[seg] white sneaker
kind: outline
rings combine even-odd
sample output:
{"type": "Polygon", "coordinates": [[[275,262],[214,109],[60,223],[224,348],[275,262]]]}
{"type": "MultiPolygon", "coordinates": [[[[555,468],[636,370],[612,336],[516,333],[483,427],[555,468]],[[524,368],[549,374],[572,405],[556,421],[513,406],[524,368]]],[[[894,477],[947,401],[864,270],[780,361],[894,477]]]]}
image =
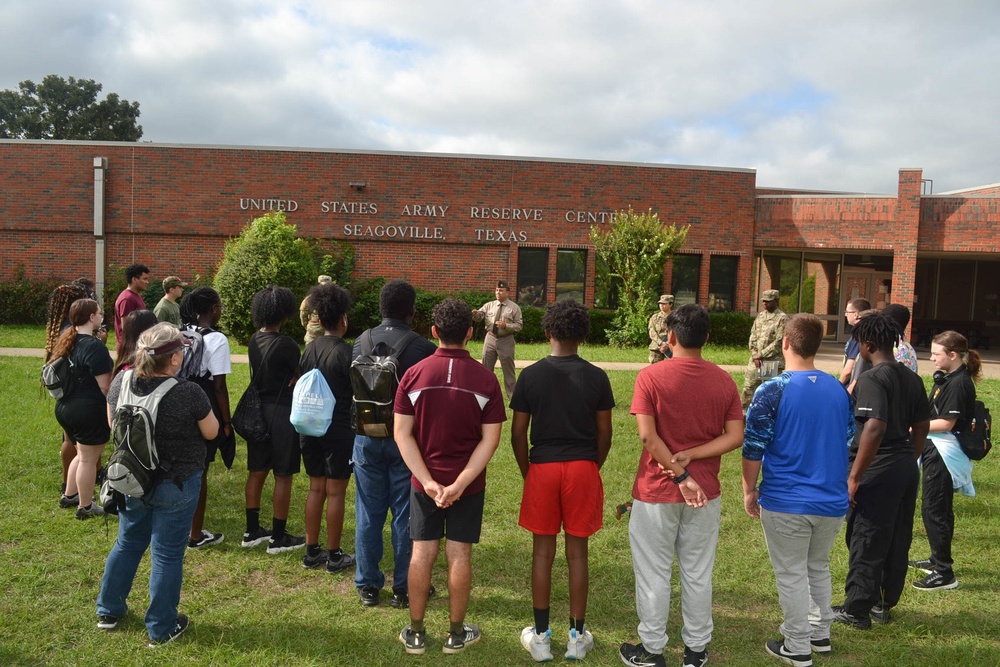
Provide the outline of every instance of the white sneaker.
{"type": "Polygon", "coordinates": [[[582,634],[577,633],[576,628],[571,628],[569,632],[569,639],[567,645],[567,650],[564,657],[571,660],[578,659],[583,659],[589,651],[593,650],[594,644],[594,638],[590,631],[585,629],[582,634]]]}
{"type": "Polygon", "coordinates": [[[531,655],[536,662],[545,662],[552,661],[553,657],[551,651],[551,629],[547,629],[544,634],[537,634],[533,626],[528,626],[523,629],[521,635],[521,644],[531,655]]]}

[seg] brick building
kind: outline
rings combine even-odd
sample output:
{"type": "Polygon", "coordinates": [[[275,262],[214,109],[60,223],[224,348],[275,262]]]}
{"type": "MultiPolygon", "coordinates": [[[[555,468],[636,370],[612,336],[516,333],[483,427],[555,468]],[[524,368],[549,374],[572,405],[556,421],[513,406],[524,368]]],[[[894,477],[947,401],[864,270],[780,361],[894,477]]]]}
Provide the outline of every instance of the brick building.
{"type": "Polygon", "coordinates": [[[0,280],[22,265],[30,277],[67,277],[93,272],[100,283],[106,268],[146,262],[155,275],[212,275],[225,242],[249,220],[269,210],[283,210],[303,235],[349,242],[357,249],[356,276],[402,277],[431,290],[489,289],[497,278],[510,278],[520,302],[540,304],[571,296],[592,305],[596,260],[588,241],[590,226],[605,224],[616,209],[655,210],[663,221],[691,227],[685,247],[664,268],[664,287],[682,303],[695,301],[716,309],[754,310],[760,290],[780,287],[787,312],[814,311],[828,322],[828,337],[843,340],[843,303],[852,296],[866,296],[878,304],[894,301],[913,305],[915,334],[952,323],[983,339],[999,332],[1000,244],[994,231],[1000,218],[1000,185],[939,195],[925,193],[920,169],[901,169],[897,196],[758,188],[752,169],[455,155],[125,143],[0,140],[0,202],[6,214],[2,223],[0,280]]]}

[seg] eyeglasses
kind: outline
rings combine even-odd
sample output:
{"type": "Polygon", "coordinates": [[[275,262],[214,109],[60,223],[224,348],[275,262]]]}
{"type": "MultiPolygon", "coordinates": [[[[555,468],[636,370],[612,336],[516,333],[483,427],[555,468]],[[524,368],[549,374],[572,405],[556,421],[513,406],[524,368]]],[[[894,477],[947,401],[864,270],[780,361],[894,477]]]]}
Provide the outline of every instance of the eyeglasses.
{"type": "Polygon", "coordinates": [[[844,314],[858,314],[858,311],[853,311],[848,310],[844,312],[846,313],[844,314]]]}

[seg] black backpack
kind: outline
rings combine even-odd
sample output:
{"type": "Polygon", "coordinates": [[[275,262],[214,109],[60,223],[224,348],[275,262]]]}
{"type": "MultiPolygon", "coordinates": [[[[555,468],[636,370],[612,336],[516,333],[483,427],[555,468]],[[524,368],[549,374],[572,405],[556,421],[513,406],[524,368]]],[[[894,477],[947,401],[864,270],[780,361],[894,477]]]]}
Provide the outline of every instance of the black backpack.
{"type": "Polygon", "coordinates": [[[184,354],[182,363],[176,374],[176,378],[202,382],[205,378],[201,371],[204,353],[204,336],[214,331],[214,329],[188,325],[180,331],[189,344],[184,349],[184,354]]]}
{"type": "Polygon", "coordinates": [[[155,424],[159,406],[163,396],[179,383],[175,378],[169,378],[148,395],[140,396],[132,390],[133,370],[125,371],[121,382],[117,405],[112,416],[112,435],[114,450],[108,460],[106,470],[106,484],[113,490],[131,497],[141,498],[153,488],[158,472],[162,469],[155,442],[155,424]]]}
{"type": "Polygon", "coordinates": [[[352,362],[349,375],[352,383],[355,430],[357,434],[372,437],[391,438],[393,434],[393,406],[401,374],[400,370],[399,357],[418,334],[410,330],[400,335],[390,347],[385,341],[373,346],[371,329],[361,336],[361,354],[352,362]]]}
{"type": "Polygon", "coordinates": [[[57,400],[67,399],[72,393],[77,384],[77,380],[73,371],[73,364],[68,355],[55,358],[43,366],[41,373],[41,380],[51,396],[57,400]]]}
{"type": "Polygon", "coordinates": [[[963,451],[970,460],[977,461],[982,460],[989,452],[992,446],[991,439],[991,413],[981,400],[976,400],[972,417],[964,431],[956,433],[956,437],[963,451]]]}

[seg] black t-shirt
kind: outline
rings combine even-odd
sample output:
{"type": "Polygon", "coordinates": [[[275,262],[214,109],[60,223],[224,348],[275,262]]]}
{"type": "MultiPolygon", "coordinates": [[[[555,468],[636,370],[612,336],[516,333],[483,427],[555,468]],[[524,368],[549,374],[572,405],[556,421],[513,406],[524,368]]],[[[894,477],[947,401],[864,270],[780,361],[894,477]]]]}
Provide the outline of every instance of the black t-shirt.
{"type": "Polygon", "coordinates": [[[96,380],[96,376],[112,373],[113,361],[105,344],[95,337],[85,334],[78,334],[74,345],[69,356],[72,366],[72,372],[77,384],[67,400],[73,403],[84,402],[103,404],[105,397],[96,380]]]}
{"type": "Polygon", "coordinates": [[[975,386],[964,365],[944,377],[941,383],[935,382],[930,395],[930,411],[931,419],[956,419],[952,432],[961,432],[966,428],[968,421],[974,410],[976,395],[975,386]]]}
{"type": "Polygon", "coordinates": [[[516,411],[531,414],[530,438],[530,463],[545,463],[578,460],[597,460],[596,423],[595,412],[613,409],[615,403],[609,379],[603,370],[577,356],[566,357],[549,356],[525,368],[518,377],[509,407],[516,411]]]}
{"type": "MultiPolygon", "coordinates": [[[[422,336],[417,335],[398,357],[400,366],[399,371],[401,378],[403,373],[418,362],[432,355],[437,348],[432,342],[422,336]]],[[[371,329],[373,347],[381,342],[391,345],[412,329],[405,321],[385,317],[380,325],[371,329]]],[[[362,333],[355,341],[352,351],[352,360],[362,353],[362,339],[367,337],[367,333],[362,333]]]]}
{"type": "MultiPolygon", "coordinates": [[[[154,432],[155,441],[162,468],[167,471],[162,475],[180,481],[205,468],[206,445],[197,423],[211,412],[211,405],[204,391],[196,383],[178,379],[178,384],[166,393],[161,400],[157,413],[154,432]]],[[[140,396],[148,395],[167,379],[159,377],[148,379],[139,378],[130,372],[133,379],[132,390],[140,396]]],[[[107,398],[113,414],[120,392],[121,384],[127,373],[118,373],[111,384],[107,398]]]]}
{"type": "Polygon", "coordinates": [[[351,427],[351,405],[353,393],[349,373],[352,360],[352,347],[338,336],[324,335],[317,338],[307,345],[301,359],[300,366],[303,374],[314,369],[319,369],[336,399],[336,403],[331,426],[328,430],[325,438],[302,437],[303,445],[311,445],[316,441],[346,439],[353,441],[354,431],[351,427]]]}
{"type": "Polygon", "coordinates": [[[289,381],[298,376],[300,357],[299,345],[289,336],[283,334],[257,331],[252,335],[248,344],[248,356],[253,375],[253,383],[256,388],[262,402],[291,406],[293,388],[288,386],[289,381]]]}
{"type": "Polygon", "coordinates": [[[851,462],[857,455],[864,423],[873,418],[886,422],[886,430],[874,459],[869,468],[869,473],[890,464],[905,456],[916,457],[910,440],[909,429],[912,425],[929,419],[930,414],[926,390],[920,377],[901,363],[893,361],[879,364],[859,377],[853,391],[857,432],[850,449],[851,462]]]}

